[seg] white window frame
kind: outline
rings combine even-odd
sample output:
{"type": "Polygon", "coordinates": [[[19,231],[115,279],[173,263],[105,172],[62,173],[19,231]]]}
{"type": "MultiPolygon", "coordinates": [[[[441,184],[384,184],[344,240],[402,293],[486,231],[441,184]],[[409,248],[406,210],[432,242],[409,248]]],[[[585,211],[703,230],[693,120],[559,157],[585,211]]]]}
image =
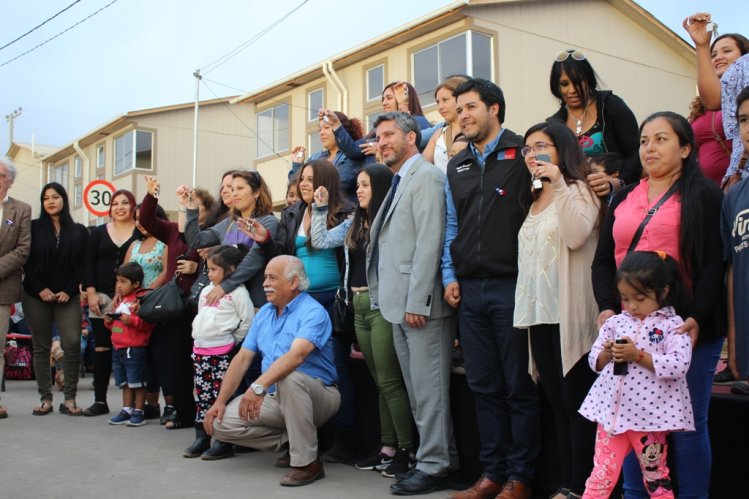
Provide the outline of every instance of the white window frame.
{"type": "Polygon", "coordinates": [[[256,159],[262,159],[271,157],[291,150],[289,146],[291,137],[291,105],[287,102],[282,102],[256,114],[256,159]],[[285,106],[287,115],[286,142],[285,147],[278,147],[279,137],[277,134],[281,129],[277,124],[277,119],[276,117],[277,111],[285,106]],[[270,113],[272,135],[269,144],[260,138],[260,118],[265,116],[270,113]],[[270,149],[269,153],[261,155],[260,142],[262,142],[266,149],[270,149]]]}
{"type": "Polygon", "coordinates": [[[382,92],[386,84],[385,79],[385,64],[381,63],[371,67],[366,70],[366,102],[370,103],[378,101],[381,99],[382,92]],[[371,96],[370,81],[370,72],[381,67],[382,73],[382,87],[376,95],[371,96]]]}
{"type": "Polygon", "coordinates": [[[105,168],[106,161],[105,150],[105,144],[101,144],[97,145],[97,150],[96,148],[97,159],[96,161],[97,169],[101,169],[105,168]]]}
{"type": "Polygon", "coordinates": [[[118,176],[134,170],[149,171],[153,171],[154,167],[154,152],[155,136],[154,131],[142,129],[132,129],[113,138],[114,150],[114,155],[113,176],[118,176]],[[137,166],[137,138],[139,133],[146,133],[150,135],[150,151],[151,155],[150,162],[150,166],[146,168],[137,166]],[[118,169],[119,166],[117,162],[118,152],[118,140],[132,133],[131,149],[132,147],[132,160],[130,161],[130,165],[126,165],[124,169],[118,169]]]}
{"type": "Polygon", "coordinates": [[[325,90],[323,86],[307,92],[307,106],[308,112],[307,123],[317,123],[318,119],[318,113],[319,109],[325,108],[325,90]],[[316,93],[320,93],[320,106],[313,106],[312,99],[313,94],[318,94],[316,93]]]}

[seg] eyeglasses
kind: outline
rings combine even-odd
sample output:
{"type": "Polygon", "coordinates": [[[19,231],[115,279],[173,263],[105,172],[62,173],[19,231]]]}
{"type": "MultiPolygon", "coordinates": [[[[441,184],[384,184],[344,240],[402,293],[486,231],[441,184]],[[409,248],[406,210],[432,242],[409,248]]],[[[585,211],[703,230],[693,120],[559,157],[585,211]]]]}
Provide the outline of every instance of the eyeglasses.
{"type": "Polygon", "coordinates": [[[550,143],[542,142],[538,142],[532,145],[526,145],[521,149],[521,153],[523,157],[527,156],[531,151],[537,152],[545,150],[551,147],[555,147],[555,145],[550,143]]]}
{"type": "Polygon", "coordinates": [[[579,61],[586,60],[586,56],[579,50],[566,50],[561,52],[555,57],[555,61],[560,63],[565,61],[571,56],[574,60],[579,61]]]}

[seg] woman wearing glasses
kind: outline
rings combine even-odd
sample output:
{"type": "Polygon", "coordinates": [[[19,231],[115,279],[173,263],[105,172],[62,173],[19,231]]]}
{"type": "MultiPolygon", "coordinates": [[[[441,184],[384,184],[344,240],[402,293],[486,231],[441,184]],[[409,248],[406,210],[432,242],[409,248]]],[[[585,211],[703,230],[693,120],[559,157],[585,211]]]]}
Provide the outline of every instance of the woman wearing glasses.
{"type": "Polygon", "coordinates": [[[531,357],[542,380],[542,388],[554,412],[555,430],[561,463],[559,488],[552,498],[580,497],[585,488],[585,481],[592,469],[595,434],[595,426],[576,412],[597,377],[588,365],[587,354],[596,338],[597,308],[591,285],[591,264],[597,243],[599,226],[602,219],[602,201],[598,199],[585,181],[591,170],[573,133],[559,121],[551,120],[533,126],[526,132],[522,152],[526,165],[533,177],[533,202],[518,235],[518,278],[515,296],[514,327],[529,329],[531,357]]]}
{"type": "Polygon", "coordinates": [[[588,178],[589,185],[598,197],[604,198],[625,185],[639,181],[642,171],[638,155],[638,125],[634,114],[622,99],[608,90],[599,90],[596,74],[583,52],[571,49],[558,53],[552,66],[550,77],[550,89],[552,94],[560,100],[560,109],[550,118],[562,121],[577,137],[585,155],[589,157],[606,152],[618,153],[624,158],[625,164],[618,178],[602,173],[592,173],[588,178]]]}

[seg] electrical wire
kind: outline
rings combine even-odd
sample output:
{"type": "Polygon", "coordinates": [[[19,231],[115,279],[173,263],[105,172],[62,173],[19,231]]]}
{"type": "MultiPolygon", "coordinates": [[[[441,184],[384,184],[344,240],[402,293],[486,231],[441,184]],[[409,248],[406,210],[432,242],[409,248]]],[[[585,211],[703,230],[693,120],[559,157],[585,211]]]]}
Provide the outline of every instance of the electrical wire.
{"type": "Polygon", "coordinates": [[[111,2],[97,10],[85,18],[79,21],[73,25],[54,36],[41,43],[17,56],[0,64],[0,68],[3,67],[12,62],[43,46],[65,33],[71,30],[110,6],[117,2],[119,0],[112,0],[111,2]]]}
{"type": "Polygon", "coordinates": [[[76,0],[65,8],[43,22],[20,36],[8,43],[0,47],[0,51],[4,49],[23,38],[44,25],[48,22],[55,18],[72,7],[76,4],[80,2],[80,0],[76,0]]]}
{"type": "Polygon", "coordinates": [[[307,3],[310,0],[303,0],[299,5],[288,12],[283,16],[257,34],[213,62],[201,68],[204,70],[203,75],[205,75],[221,66],[240,53],[270,31],[277,26],[307,3]]]}

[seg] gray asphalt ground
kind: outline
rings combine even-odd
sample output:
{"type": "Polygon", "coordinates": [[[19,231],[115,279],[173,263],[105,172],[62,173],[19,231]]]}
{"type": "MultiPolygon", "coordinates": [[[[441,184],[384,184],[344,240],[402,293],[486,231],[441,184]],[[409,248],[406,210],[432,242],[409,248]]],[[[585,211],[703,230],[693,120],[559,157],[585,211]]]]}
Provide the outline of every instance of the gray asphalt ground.
{"type": "MultiPolygon", "coordinates": [[[[39,402],[35,381],[7,381],[1,403],[8,408],[9,418],[0,421],[0,498],[142,498],[225,497],[266,498],[286,497],[311,498],[372,498],[393,497],[388,490],[392,480],[370,471],[362,471],[340,464],[325,463],[326,477],[310,485],[295,488],[283,487],[277,484],[286,471],[272,466],[277,454],[260,452],[240,454],[232,458],[216,461],[182,458],[182,451],[193,441],[194,429],[167,430],[155,420],[149,420],[147,425],[135,428],[109,425],[107,419],[120,409],[120,392],[110,385],[109,399],[111,414],[97,417],[71,417],[57,412],[64,395],[55,389],[54,413],[44,416],[32,416],[32,410],[39,402]]],[[[92,379],[89,374],[79,382],[78,405],[85,408],[93,402],[92,379]]],[[[447,497],[449,490],[419,497],[447,497]]]]}

